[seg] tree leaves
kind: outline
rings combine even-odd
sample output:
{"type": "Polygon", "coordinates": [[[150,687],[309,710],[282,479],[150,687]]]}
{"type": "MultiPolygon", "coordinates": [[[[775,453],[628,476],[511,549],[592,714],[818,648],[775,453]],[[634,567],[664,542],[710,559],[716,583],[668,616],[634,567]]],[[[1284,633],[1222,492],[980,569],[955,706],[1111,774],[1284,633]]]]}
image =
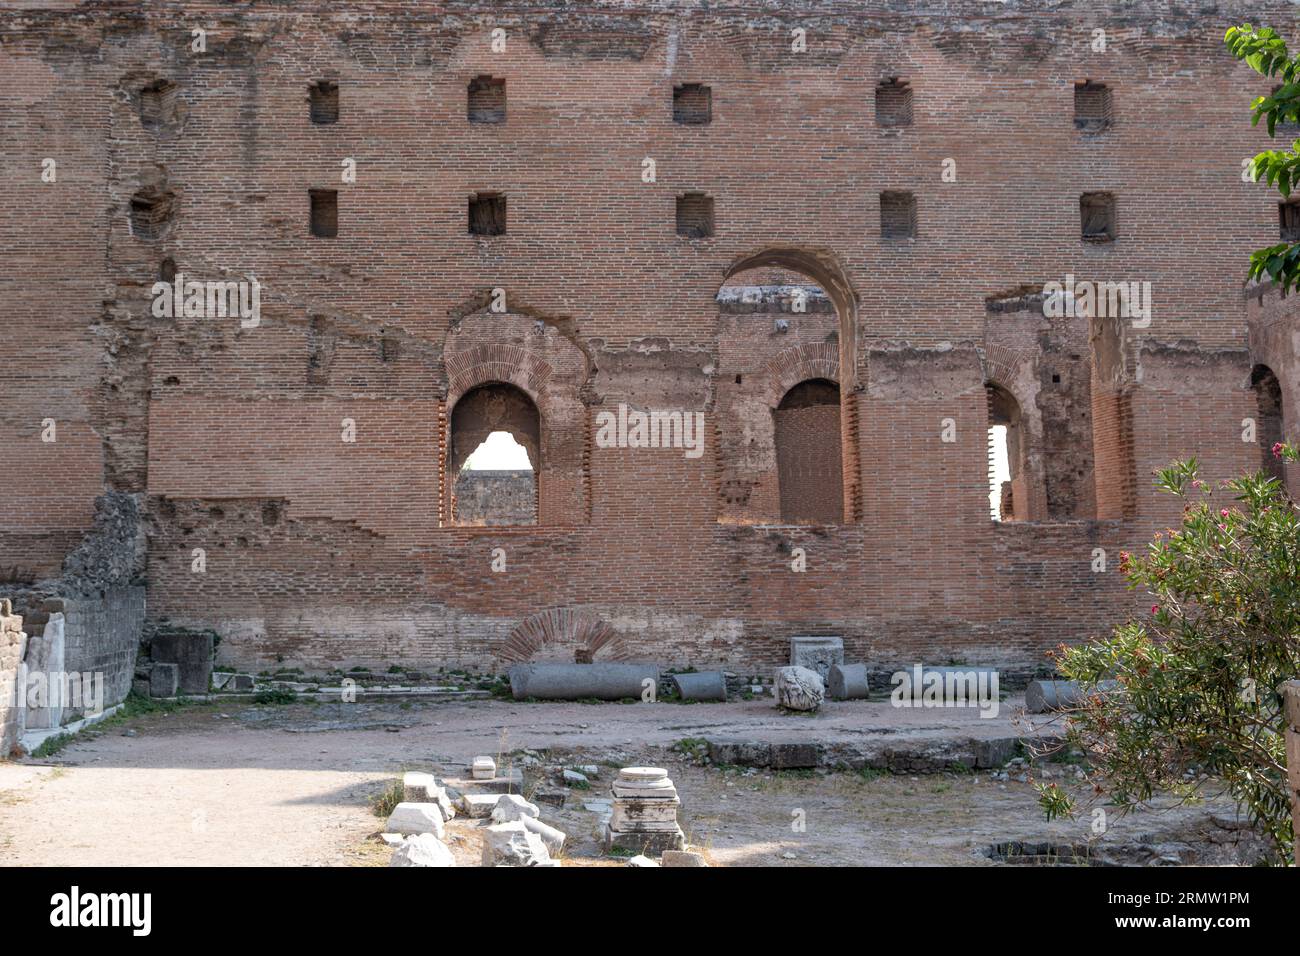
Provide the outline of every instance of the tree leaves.
{"type": "MultiPolygon", "coordinates": [[[[1269,136],[1274,138],[1279,124],[1300,125],[1300,56],[1292,57],[1286,43],[1273,29],[1264,27],[1257,30],[1249,24],[1228,29],[1224,41],[1231,54],[1262,75],[1280,79],[1281,83],[1271,94],[1255,98],[1251,104],[1253,126],[1264,118],[1269,136]]],[[[1278,286],[1283,294],[1300,285],[1300,243],[1287,243],[1252,252],[1247,281],[1268,281],[1278,286]]],[[[1300,186],[1300,157],[1294,140],[1289,149],[1262,151],[1251,160],[1250,173],[1253,179],[1275,187],[1285,199],[1289,199],[1293,186],[1300,186]]]]}

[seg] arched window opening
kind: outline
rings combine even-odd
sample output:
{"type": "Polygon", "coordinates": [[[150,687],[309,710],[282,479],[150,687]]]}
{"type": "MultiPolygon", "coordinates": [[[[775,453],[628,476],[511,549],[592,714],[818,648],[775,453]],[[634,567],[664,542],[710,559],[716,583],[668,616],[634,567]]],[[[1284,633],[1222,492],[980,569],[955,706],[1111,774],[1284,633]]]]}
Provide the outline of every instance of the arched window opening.
{"type": "Polygon", "coordinates": [[[991,518],[995,521],[1025,520],[1028,516],[1027,485],[1024,479],[1024,448],[1021,410],[1014,397],[997,385],[990,384],[985,387],[989,411],[988,448],[989,504],[991,518]]]}
{"type": "Polygon", "coordinates": [[[773,412],[781,515],[782,522],[805,524],[837,524],[843,522],[843,495],[839,384],[823,379],[804,381],[790,389],[773,412]]]}
{"type": "Polygon", "coordinates": [[[1258,411],[1257,418],[1256,435],[1262,456],[1262,469],[1269,476],[1285,482],[1283,462],[1271,453],[1275,444],[1284,440],[1284,422],[1281,387],[1278,378],[1268,366],[1260,364],[1252,368],[1251,385],[1255,393],[1258,411]]]}
{"type": "Polygon", "coordinates": [[[476,387],[463,396],[452,411],[448,461],[448,479],[452,490],[450,513],[453,524],[499,526],[537,524],[540,433],[540,416],[532,400],[516,386],[495,383],[476,387]]]}

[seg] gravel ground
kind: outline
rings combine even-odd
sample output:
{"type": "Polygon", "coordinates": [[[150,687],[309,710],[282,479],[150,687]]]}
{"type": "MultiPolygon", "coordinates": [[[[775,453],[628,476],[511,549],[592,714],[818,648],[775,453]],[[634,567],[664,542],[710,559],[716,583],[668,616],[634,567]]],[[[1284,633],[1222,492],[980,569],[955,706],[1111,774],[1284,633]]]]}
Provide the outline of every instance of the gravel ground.
{"type": "MultiPolygon", "coordinates": [[[[707,736],[779,740],[851,741],[885,735],[894,743],[960,736],[1007,736],[1023,729],[1011,700],[995,720],[981,720],[973,711],[897,710],[882,702],[838,703],[816,718],[783,716],[763,700],[710,705],[526,704],[499,701],[260,705],[224,702],[147,715],[81,735],[51,759],[0,763],[0,862],[9,865],[383,865],[390,852],[376,839],[382,825],[370,803],[404,768],[457,772],[476,754],[506,755],[525,748],[542,751],[545,765],[601,764],[590,792],[572,791],[564,809],[542,806],[542,818],[568,833],[567,865],[622,865],[599,851],[600,816],[581,805],[605,796],[618,765],[649,764],[667,766],[682,798],[680,820],[689,840],[716,865],[992,865],[987,848],[1005,842],[1078,846],[1094,842],[1094,851],[1117,862],[1232,862],[1241,858],[1243,833],[1224,802],[1114,819],[1102,838],[1091,833],[1090,820],[1044,822],[1029,782],[991,780],[989,772],[916,776],[728,769],[698,766],[670,748],[678,739],[707,736]]],[[[478,864],[480,822],[456,818],[449,827],[450,845],[462,866],[478,864]]],[[[530,791],[541,768],[528,769],[530,791]]]]}

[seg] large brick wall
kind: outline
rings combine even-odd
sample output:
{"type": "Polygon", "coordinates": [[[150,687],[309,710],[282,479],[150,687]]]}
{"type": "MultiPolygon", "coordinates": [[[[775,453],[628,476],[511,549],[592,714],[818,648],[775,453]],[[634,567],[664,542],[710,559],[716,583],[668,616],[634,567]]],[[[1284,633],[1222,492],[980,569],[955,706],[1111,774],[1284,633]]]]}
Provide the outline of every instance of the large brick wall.
{"type": "Polygon", "coordinates": [[[1253,365],[1267,363],[1282,383],[1285,433],[1297,437],[1297,322],[1291,300],[1242,297],[1247,253],[1277,240],[1276,195],[1240,178],[1241,160],[1268,144],[1245,108],[1268,85],[1222,50],[1229,23],[1291,20],[1289,3],[1150,3],[760,2],[732,8],[584,3],[305,4],[292,7],[71,3],[12,10],[0,26],[0,156],[9,184],[0,223],[7,325],[0,341],[0,580],[49,576],[92,523],[95,497],[107,489],[147,494],[149,617],[218,631],[222,658],[243,664],[458,663],[497,668],[511,634],[550,609],[572,609],[603,655],[758,668],[783,660],[791,634],[843,633],[850,656],[877,664],[965,660],[1033,672],[1050,646],[1096,634],[1140,604],[1115,573],[1118,550],[1135,548],[1178,513],[1149,487],[1151,470],[1194,453],[1215,479],[1259,464],[1260,449],[1240,441],[1253,365]],[[450,520],[449,431],[456,402],[480,385],[518,387],[540,412],[537,527],[457,528],[450,520]],[[775,410],[789,388],[814,377],[838,383],[843,524],[782,525],[775,410]],[[991,304],[1066,277],[1151,282],[1155,309],[1150,326],[1089,327],[991,304]],[[1028,521],[991,522],[988,511],[986,384],[1012,394],[1025,422],[1028,521]],[[194,280],[258,278],[262,321],[153,318],[149,288],[173,267],[194,280]],[[622,406],[703,413],[706,441],[697,458],[675,448],[603,447],[594,441],[599,415],[622,406]],[[824,290],[811,309],[739,308],[718,289],[777,268],[824,290]],[[1111,86],[1113,127],[1095,135],[1074,127],[1074,84],[1088,79],[1111,86]],[[1119,238],[1106,244],[1080,241],[1080,194],[1116,195],[1119,238]],[[714,236],[692,240],[675,234],[675,199],[689,191],[713,197],[714,236]],[[467,87],[480,75],[505,79],[505,123],[468,122],[467,87]],[[912,126],[884,127],[874,115],[874,88],[898,76],[912,89],[912,126]],[[468,198],[489,191],[507,196],[506,235],[468,235],[468,198]],[[915,194],[915,239],[882,237],[880,192],[915,194]],[[709,85],[711,123],[674,124],[673,85],[709,85]],[[132,234],[131,201],[164,197],[175,210],[160,239],[132,234]],[[311,235],[308,190],[338,190],[338,237],[311,235]],[[322,79],[338,85],[338,122],[312,124],[307,89],[322,79]],[[141,122],[141,93],[161,80],[174,86],[162,121],[141,122]],[[1095,547],[1112,555],[1106,573],[1092,572],[1095,547]],[[57,161],[57,183],[41,182],[43,159],[57,161]],[[59,424],[56,442],[41,441],[45,419],[59,424]]]}

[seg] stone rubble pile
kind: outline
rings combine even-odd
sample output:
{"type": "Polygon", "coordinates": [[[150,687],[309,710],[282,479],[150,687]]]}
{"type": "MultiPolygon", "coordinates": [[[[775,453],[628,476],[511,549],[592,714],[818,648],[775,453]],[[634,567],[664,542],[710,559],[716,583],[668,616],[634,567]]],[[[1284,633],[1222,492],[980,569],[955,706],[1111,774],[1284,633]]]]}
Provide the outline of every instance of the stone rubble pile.
{"type": "MultiPolygon", "coordinates": [[[[390,866],[455,866],[455,860],[445,841],[457,842],[461,837],[447,835],[446,824],[460,811],[465,818],[483,821],[475,826],[483,837],[481,861],[482,866],[560,867],[567,834],[541,819],[541,808],[517,792],[501,792],[501,787],[512,787],[517,779],[512,773],[500,774],[491,758],[477,758],[470,764],[464,777],[436,778],[432,773],[408,772],[403,777],[403,801],[392,810],[382,839],[393,848],[390,866]]],[[[701,854],[685,851],[685,837],[676,817],[681,800],[665,769],[650,767],[621,768],[611,786],[611,800],[591,800],[588,809],[603,811],[605,850],[637,855],[628,865],[664,867],[709,866],[701,854]]],[[[599,766],[583,765],[574,771],[589,779],[601,775],[599,766]]],[[[558,776],[565,768],[552,768],[558,776]]]]}
{"type": "Polygon", "coordinates": [[[566,834],[540,820],[540,809],[517,792],[522,788],[522,773],[514,769],[501,773],[492,757],[475,757],[462,777],[436,778],[432,773],[410,772],[403,775],[403,800],[391,811],[382,839],[394,848],[389,866],[455,866],[453,854],[443,841],[446,835],[445,824],[460,810],[467,818],[484,820],[482,862],[483,866],[561,866],[555,856],[563,850],[566,834]]]}

